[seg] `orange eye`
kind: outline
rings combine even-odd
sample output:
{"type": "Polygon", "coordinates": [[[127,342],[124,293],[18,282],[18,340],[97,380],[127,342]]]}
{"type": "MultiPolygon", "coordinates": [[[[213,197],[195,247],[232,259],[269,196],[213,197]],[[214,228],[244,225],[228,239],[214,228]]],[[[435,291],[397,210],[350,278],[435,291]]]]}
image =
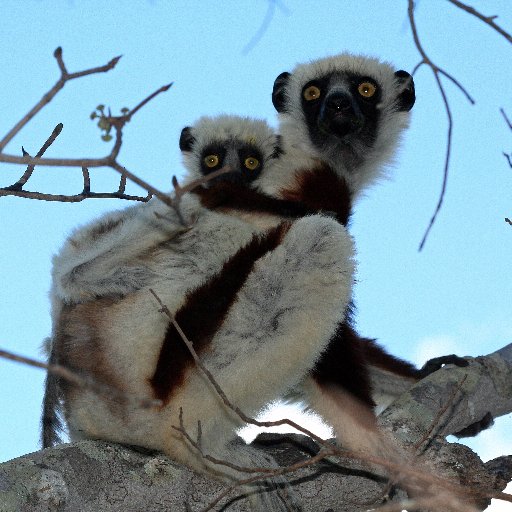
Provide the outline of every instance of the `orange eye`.
{"type": "Polygon", "coordinates": [[[320,89],[316,86],[313,85],[306,88],[303,93],[303,96],[306,101],[310,101],[318,99],[320,97],[321,93],[320,89]]]}
{"type": "Polygon", "coordinates": [[[244,164],[246,168],[252,171],[258,168],[260,164],[259,160],[257,158],[253,157],[249,157],[245,159],[244,164]]]}
{"type": "Polygon", "coordinates": [[[369,82],[362,82],[358,87],[358,91],[361,96],[365,98],[371,98],[375,94],[377,89],[375,85],[369,82]]]}
{"type": "Polygon", "coordinates": [[[209,155],[204,158],[204,162],[207,167],[210,168],[216,167],[219,163],[219,158],[217,155],[213,154],[211,155],[209,155]]]}

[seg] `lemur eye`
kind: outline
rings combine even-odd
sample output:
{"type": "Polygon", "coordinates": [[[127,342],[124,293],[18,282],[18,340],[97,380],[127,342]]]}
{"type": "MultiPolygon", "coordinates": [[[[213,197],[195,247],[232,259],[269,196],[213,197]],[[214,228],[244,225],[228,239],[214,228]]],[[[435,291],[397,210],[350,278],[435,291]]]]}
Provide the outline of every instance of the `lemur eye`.
{"type": "Polygon", "coordinates": [[[246,168],[252,171],[257,169],[259,167],[260,163],[260,162],[257,158],[253,157],[249,157],[245,159],[244,164],[246,168]]]}
{"type": "Polygon", "coordinates": [[[375,85],[369,82],[361,82],[358,87],[358,91],[361,96],[365,98],[371,98],[375,94],[377,89],[375,85]]]}
{"type": "Polygon", "coordinates": [[[219,163],[219,158],[217,155],[213,154],[212,155],[208,155],[204,158],[204,162],[205,164],[208,168],[212,168],[218,165],[219,163]]]}
{"type": "Polygon", "coordinates": [[[303,93],[304,98],[306,101],[310,101],[318,99],[320,97],[321,93],[320,89],[316,86],[313,85],[306,88],[303,93]]]}

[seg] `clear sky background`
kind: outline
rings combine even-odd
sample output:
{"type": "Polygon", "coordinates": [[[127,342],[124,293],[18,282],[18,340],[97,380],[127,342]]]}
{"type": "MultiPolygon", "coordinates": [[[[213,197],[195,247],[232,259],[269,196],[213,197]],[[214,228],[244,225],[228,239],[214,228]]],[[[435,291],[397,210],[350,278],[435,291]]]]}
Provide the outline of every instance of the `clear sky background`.
{"type": "MultiPolygon", "coordinates": [[[[407,22],[407,1],[321,0],[310,2],[283,0],[274,2],[272,19],[258,41],[248,49],[269,12],[267,0],[191,1],[3,0],[0,21],[0,133],[2,137],[60,77],[52,51],[61,46],[69,72],[104,64],[116,55],[124,55],[115,70],[68,83],[58,96],[6,147],[8,153],[21,154],[21,146],[34,155],[59,121],[65,129],[45,156],[62,157],[101,157],[111,150],[88,115],[102,102],[116,113],[123,107],[131,107],[160,86],[174,80],[174,86],[140,111],[126,128],[120,160],[127,168],[161,189],[170,190],[171,176],[183,173],[178,146],[180,129],[205,114],[231,113],[265,118],[274,126],[277,119],[270,99],[274,77],[298,63],[344,51],[373,55],[392,62],[397,68],[411,70],[420,59],[407,22]]],[[[480,21],[443,0],[420,1],[416,18],[423,45],[432,59],[460,80],[477,101],[472,107],[452,84],[446,83],[454,118],[452,162],[444,207],[422,253],[417,248],[437,201],[441,185],[447,129],[446,114],[430,70],[423,68],[415,76],[417,96],[411,124],[390,179],[373,188],[356,206],[352,229],[358,248],[359,269],[356,295],[358,328],[362,334],[377,338],[393,353],[420,364],[432,356],[453,353],[475,356],[491,352],[512,342],[510,256],[512,252],[512,229],[503,219],[512,215],[512,173],[501,151],[512,151],[512,136],[498,110],[503,106],[512,118],[512,46],[480,21]]],[[[74,227],[126,203],[114,200],[91,199],[77,204],[50,203],[5,197],[0,198],[0,266],[3,283],[0,292],[0,347],[39,359],[41,342],[50,332],[49,299],[51,258],[74,227]]],[[[0,359],[0,462],[38,449],[40,407],[44,372],[0,359]]],[[[83,188],[79,169],[38,168],[26,189],[52,193],[77,193],[83,188]]],[[[495,427],[470,443],[485,460],[512,452],[511,415],[498,419],[495,427]]],[[[470,3],[487,14],[500,14],[499,23],[512,33],[510,0],[474,1],[470,3]]],[[[91,170],[92,191],[113,191],[117,188],[118,174],[108,169],[91,170]]],[[[0,187],[17,181],[24,169],[0,163],[0,187]]]]}

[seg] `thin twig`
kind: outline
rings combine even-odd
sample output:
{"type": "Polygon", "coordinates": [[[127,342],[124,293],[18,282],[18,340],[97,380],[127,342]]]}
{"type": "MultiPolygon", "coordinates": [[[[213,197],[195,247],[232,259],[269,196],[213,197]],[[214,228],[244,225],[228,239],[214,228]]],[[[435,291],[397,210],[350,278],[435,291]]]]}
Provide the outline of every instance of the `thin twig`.
{"type": "Polygon", "coordinates": [[[173,82],[168,84],[161,87],[157,90],[151,94],[137,105],[124,116],[122,116],[126,118],[126,122],[130,121],[135,114],[139,110],[150,101],[155,97],[160,94],[169,90],[173,84],[173,82]]]}
{"type": "Polygon", "coordinates": [[[506,122],[510,130],[512,130],[512,122],[508,117],[503,108],[500,108],[500,111],[506,122]]]}
{"type": "Polygon", "coordinates": [[[440,426],[440,421],[443,416],[446,412],[453,404],[463,385],[468,378],[468,374],[465,374],[455,388],[443,407],[438,411],[436,415],[432,421],[430,426],[423,436],[414,446],[415,451],[419,454],[420,448],[423,448],[420,452],[424,452],[432,440],[434,436],[432,435],[435,429],[440,426]]]}
{"type": "MultiPolygon", "coordinates": [[[[500,111],[507,124],[507,125],[512,132],[512,123],[510,119],[508,117],[503,108],[500,108],[500,111]]],[[[512,169],[512,154],[509,154],[505,152],[502,153],[505,157],[508,163],[509,167],[511,167],[512,169]]]]}
{"type": "Polygon", "coordinates": [[[55,364],[49,364],[4,350],[0,348],[0,358],[2,358],[31,366],[44,369],[81,388],[89,389],[96,393],[107,397],[111,399],[123,401],[129,401],[144,409],[161,407],[163,401],[156,399],[141,398],[129,395],[122,391],[110,385],[99,383],[90,377],[80,375],[63,366],[55,364]]]}
{"type": "Polygon", "coordinates": [[[49,194],[22,190],[20,191],[13,191],[4,189],[0,189],[0,197],[5,196],[12,196],[36,200],[39,200],[51,202],[59,202],[76,203],[81,202],[87,199],[117,199],[141,202],[148,202],[152,197],[150,193],[146,196],[142,196],[123,194],[119,194],[118,192],[108,193],[99,193],[91,192],[72,195],[49,194]]]}
{"type": "Polygon", "coordinates": [[[408,15],[415,45],[423,60],[414,68],[415,73],[423,63],[430,67],[432,71],[441,94],[448,120],[447,143],[442,186],[439,199],[431,219],[419,246],[419,252],[423,249],[427,238],[441,208],[446,190],[448,176],[452,142],[452,138],[453,120],[448,100],[439,75],[444,76],[457,86],[466,97],[471,104],[476,103],[467,90],[451,75],[444,70],[438,67],[428,56],[422,46],[418,34],[414,14],[414,0],[408,0],[408,15]]]}
{"type": "MultiPolygon", "coordinates": [[[[41,157],[56,139],[61,132],[63,128],[63,124],[59,123],[54,129],[50,136],[37,153],[35,157],[41,157]]],[[[28,165],[26,171],[18,181],[10,186],[4,188],[7,190],[21,190],[31,176],[35,168],[35,165],[28,165]]],[[[22,148],[24,156],[29,154],[22,148]]]]}
{"type": "Polygon", "coordinates": [[[511,35],[493,21],[499,16],[495,15],[491,16],[486,16],[482,14],[478,11],[472,7],[458,0],[447,0],[452,4],[478,18],[500,34],[510,43],[512,44],[512,35],[511,35]]]}
{"type": "Polygon", "coordinates": [[[270,25],[275,14],[276,4],[276,0],[267,0],[267,10],[259,28],[242,50],[242,55],[246,55],[256,46],[263,36],[267,30],[270,25]]]}
{"type": "Polygon", "coordinates": [[[172,428],[181,433],[187,440],[201,455],[205,459],[217,465],[225,466],[243,473],[252,473],[269,474],[273,475],[296,471],[298,469],[314,464],[323,459],[329,456],[335,455],[339,455],[340,449],[332,445],[327,448],[322,448],[315,456],[296,463],[292,466],[288,466],[284,468],[252,467],[243,467],[221,459],[216,458],[204,452],[199,441],[192,438],[185,429],[183,419],[183,411],[181,407],[179,416],[180,426],[172,426],[172,428]]]}

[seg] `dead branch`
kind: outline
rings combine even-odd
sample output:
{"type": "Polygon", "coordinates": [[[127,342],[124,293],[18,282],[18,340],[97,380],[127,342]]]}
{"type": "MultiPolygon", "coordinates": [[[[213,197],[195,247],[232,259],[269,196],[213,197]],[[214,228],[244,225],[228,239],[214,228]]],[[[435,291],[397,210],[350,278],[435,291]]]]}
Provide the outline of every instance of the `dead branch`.
{"type": "Polygon", "coordinates": [[[439,199],[428,226],[425,232],[419,247],[420,252],[423,248],[427,238],[432,227],[442,206],[447,184],[450,160],[452,144],[452,138],[453,120],[448,99],[441,80],[440,75],[448,79],[458,87],[460,91],[464,94],[470,103],[474,104],[475,102],[468,92],[454,77],[438,66],[428,57],[421,44],[417,30],[414,14],[414,0],[408,0],[408,15],[415,45],[421,55],[422,59],[414,69],[413,74],[424,64],[428,66],[432,71],[438,87],[441,94],[448,120],[447,142],[442,185],[439,199]]]}
{"type": "MultiPolygon", "coordinates": [[[[510,120],[506,114],[504,109],[500,107],[500,111],[504,119],[507,124],[508,128],[512,131],[512,121],[510,120]]],[[[508,164],[512,169],[512,154],[509,154],[505,152],[503,152],[503,154],[507,160],[508,164]]]]}
{"type": "MultiPolygon", "coordinates": [[[[139,184],[142,180],[134,179],[134,175],[117,162],[122,143],[122,131],[124,127],[141,108],[158,95],[169,90],[173,83],[161,87],[141,101],[132,109],[125,112],[120,116],[104,115],[101,121],[109,128],[114,127],[116,131],[116,138],[113,146],[109,154],[102,158],[43,158],[45,151],[55,140],[62,130],[63,126],[60,122],[35,157],[31,157],[27,152],[23,150],[23,156],[19,157],[4,153],[4,148],[35,115],[50,102],[68,81],[92,74],[109,71],[115,67],[120,57],[115,58],[105,65],[74,73],[68,72],[62,57],[62,50],[59,46],[53,53],[61,72],[59,80],[25,116],[8,132],[0,142],[0,162],[24,165],[28,165],[27,169],[21,178],[11,186],[0,189],[0,196],[13,195],[20,197],[53,201],[78,202],[91,197],[112,197],[130,200],[146,201],[150,198],[128,195],[124,193],[127,177],[139,184]],[[109,167],[121,173],[120,184],[117,192],[108,195],[91,193],[88,172],[84,171],[84,189],[82,193],[72,196],[67,196],[24,191],[23,187],[31,176],[36,165],[43,165],[51,167],[79,167],[83,169],[98,167],[109,167]]],[[[170,206],[172,201],[162,193],[142,182],[149,193],[153,194],[170,206]]]]}
{"type": "Polygon", "coordinates": [[[447,0],[451,3],[456,6],[460,9],[465,11],[471,14],[479,19],[488,25],[497,32],[505,38],[508,42],[512,44],[512,36],[494,22],[498,17],[497,15],[487,16],[484,15],[472,7],[467,5],[462,2],[458,0],[447,0]]]}
{"type": "Polygon", "coordinates": [[[45,369],[50,373],[54,374],[78,387],[90,390],[98,394],[114,400],[118,400],[124,402],[128,401],[139,407],[144,409],[160,407],[162,404],[161,400],[155,399],[142,398],[127,394],[121,390],[112,386],[97,382],[90,376],[81,375],[61,365],[55,364],[49,364],[29,358],[15,354],[6,350],[0,349],[0,357],[9,360],[17,362],[38,368],[45,369]]]}
{"type": "Polygon", "coordinates": [[[105,65],[78,72],[72,73],[68,72],[62,58],[62,48],[58,47],[55,51],[54,54],[61,72],[61,76],[55,84],[41,99],[0,141],[0,155],[6,146],[25,125],[45,106],[52,101],[55,96],[64,86],[68,81],[92,74],[107,72],[114,68],[122,56],[115,57],[105,65]]]}

